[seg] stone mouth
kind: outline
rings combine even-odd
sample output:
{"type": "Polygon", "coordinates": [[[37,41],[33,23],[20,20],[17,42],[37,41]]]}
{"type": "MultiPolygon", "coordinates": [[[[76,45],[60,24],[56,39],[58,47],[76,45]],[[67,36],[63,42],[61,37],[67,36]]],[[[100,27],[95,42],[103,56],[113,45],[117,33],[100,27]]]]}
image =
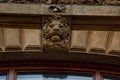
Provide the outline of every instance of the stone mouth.
{"type": "Polygon", "coordinates": [[[59,41],[63,39],[63,36],[62,35],[59,31],[55,31],[51,33],[46,36],[46,39],[50,39],[54,41],[55,39],[55,41],[59,41]]]}
{"type": "Polygon", "coordinates": [[[53,42],[57,42],[61,41],[62,38],[60,36],[56,35],[52,36],[50,38],[53,42]]]}

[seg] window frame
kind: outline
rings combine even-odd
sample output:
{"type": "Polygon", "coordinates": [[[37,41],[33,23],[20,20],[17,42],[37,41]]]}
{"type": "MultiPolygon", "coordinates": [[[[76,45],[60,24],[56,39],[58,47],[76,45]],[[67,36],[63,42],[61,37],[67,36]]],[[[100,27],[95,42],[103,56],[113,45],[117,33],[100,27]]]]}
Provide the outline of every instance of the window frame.
{"type": "MultiPolygon", "coordinates": [[[[110,66],[108,66],[111,67],[111,68],[108,68],[107,68],[106,64],[101,64],[101,66],[98,64],[94,64],[94,65],[91,63],[83,65],[85,64],[82,64],[78,63],[80,64],[71,65],[67,65],[70,64],[70,61],[68,64],[64,64],[64,61],[63,64],[61,64],[58,61],[56,65],[55,63],[57,62],[52,62],[48,64],[45,64],[47,63],[36,65],[36,64],[33,66],[32,67],[33,63],[30,64],[32,64],[31,67],[29,63],[29,65],[22,65],[24,64],[13,66],[9,66],[3,67],[5,66],[0,66],[1,73],[2,72],[6,72],[7,74],[7,80],[16,80],[16,76],[15,76],[17,72],[50,72],[48,71],[55,72],[65,72],[65,71],[67,72],[80,73],[80,72],[93,73],[94,80],[103,80],[102,76],[106,74],[116,75],[120,75],[119,68],[119,66],[114,66],[116,65],[110,66]],[[113,68],[114,69],[110,69],[112,68],[113,68]],[[58,65],[59,63],[60,65],[58,65]],[[89,66],[86,66],[87,65],[89,66]],[[97,66],[94,66],[95,65],[97,66]],[[90,66],[92,67],[89,67],[90,66]]],[[[18,64],[17,62],[16,64],[18,64]]],[[[71,63],[72,64],[72,61],[71,63]]]]}
{"type": "Polygon", "coordinates": [[[5,70],[0,70],[0,75],[5,75],[6,76],[6,80],[10,80],[8,79],[9,77],[9,71],[5,70]]]}
{"type": "Polygon", "coordinates": [[[78,75],[78,76],[83,73],[84,74],[88,75],[87,74],[93,75],[90,77],[94,78],[92,79],[95,80],[95,73],[91,71],[82,71],[81,69],[81,71],[67,70],[58,70],[60,69],[52,70],[54,69],[50,70],[51,69],[47,70],[42,70],[38,69],[36,70],[16,70],[15,73],[15,80],[17,80],[17,73],[29,73],[27,74],[32,73],[38,73],[42,74],[49,73],[55,74],[56,73],[61,74],[62,73],[66,74],[70,75],[68,74],[73,75],[78,75]]]}
{"type": "Polygon", "coordinates": [[[117,78],[116,77],[120,78],[120,74],[107,73],[101,73],[101,80],[104,80],[104,76],[112,77],[115,78],[113,77],[117,78]]]}

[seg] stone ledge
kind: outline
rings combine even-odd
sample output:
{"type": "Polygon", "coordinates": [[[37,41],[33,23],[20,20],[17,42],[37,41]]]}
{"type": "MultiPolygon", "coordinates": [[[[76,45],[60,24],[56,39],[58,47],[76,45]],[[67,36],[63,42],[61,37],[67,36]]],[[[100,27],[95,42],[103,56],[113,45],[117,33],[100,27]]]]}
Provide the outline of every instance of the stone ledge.
{"type": "Polygon", "coordinates": [[[34,52],[4,52],[6,53],[2,52],[4,53],[0,53],[0,61],[32,61],[30,60],[36,61],[40,61],[44,60],[49,61],[73,61],[88,62],[96,63],[109,64],[116,65],[120,66],[120,57],[114,56],[110,56],[102,55],[94,54],[78,53],[71,52],[69,53],[50,53],[34,52]]]}
{"type": "MultiPolygon", "coordinates": [[[[65,13],[60,13],[63,15],[82,15],[97,16],[120,16],[120,7],[118,6],[99,6],[83,5],[65,5],[66,11],[65,9],[65,13]]],[[[48,9],[48,7],[51,5],[41,4],[22,4],[6,3],[0,3],[0,13],[4,13],[17,14],[32,14],[47,15],[52,15],[55,13],[50,13],[48,9]]]]}

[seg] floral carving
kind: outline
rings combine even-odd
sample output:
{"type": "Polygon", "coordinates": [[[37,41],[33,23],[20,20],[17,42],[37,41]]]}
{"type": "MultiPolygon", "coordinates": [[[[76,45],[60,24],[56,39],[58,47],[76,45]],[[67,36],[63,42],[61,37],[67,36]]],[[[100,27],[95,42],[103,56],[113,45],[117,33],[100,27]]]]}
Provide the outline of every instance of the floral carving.
{"type": "Polygon", "coordinates": [[[120,0],[0,0],[0,3],[15,3],[26,4],[24,3],[33,4],[31,3],[39,4],[43,4],[41,3],[48,4],[72,4],[85,5],[97,5],[95,4],[100,5],[116,5],[120,6],[120,0]]]}

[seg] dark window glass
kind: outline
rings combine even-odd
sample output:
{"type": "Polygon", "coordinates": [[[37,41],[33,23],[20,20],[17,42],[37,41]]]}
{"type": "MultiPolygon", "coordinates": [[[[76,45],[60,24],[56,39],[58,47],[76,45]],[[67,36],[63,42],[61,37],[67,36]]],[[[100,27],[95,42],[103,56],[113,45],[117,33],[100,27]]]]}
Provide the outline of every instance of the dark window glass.
{"type": "Polygon", "coordinates": [[[66,74],[62,73],[64,74],[56,73],[57,74],[51,73],[45,73],[41,74],[37,73],[32,73],[34,74],[28,73],[27,74],[25,73],[20,74],[22,73],[18,73],[16,78],[18,79],[16,80],[93,80],[93,76],[90,74],[75,74],[77,75],[71,74],[66,74]]]}
{"type": "Polygon", "coordinates": [[[104,80],[120,80],[120,76],[104,76],[104,78],[103,76],[104,80]]]}

